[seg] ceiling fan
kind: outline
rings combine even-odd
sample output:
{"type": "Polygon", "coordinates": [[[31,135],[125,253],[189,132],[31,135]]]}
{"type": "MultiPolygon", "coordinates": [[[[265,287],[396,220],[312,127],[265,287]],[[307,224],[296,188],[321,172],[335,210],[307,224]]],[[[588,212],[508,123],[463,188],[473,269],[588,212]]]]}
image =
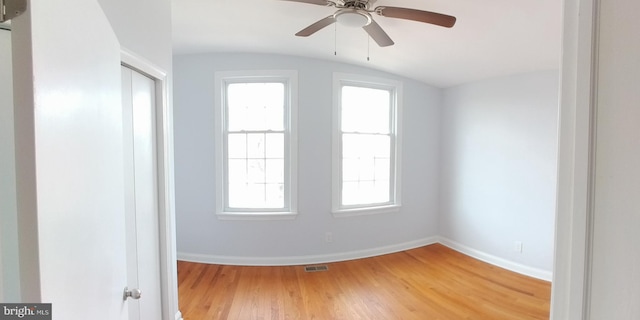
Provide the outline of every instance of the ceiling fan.
{"type": "Polygon", "coordinates": [[[372,18],[371,13],[375,13],[381,16],[386,17],[410,20],[427,23],[449,28],[453,27],[456,21],[455,17],[443,14],[432,12],[406,8],[385,6],[380,6],[370,9],[371,4],[377,0],[283,0],[303,3],[334,7],[338,9],[335,13],[312,24],[295,34],[296,36],[307,37],[324,28],[338,21],[346,25],[362,27],[377,44],[382,47],[393,45],[393,41],[380,26],[372,18]]]}

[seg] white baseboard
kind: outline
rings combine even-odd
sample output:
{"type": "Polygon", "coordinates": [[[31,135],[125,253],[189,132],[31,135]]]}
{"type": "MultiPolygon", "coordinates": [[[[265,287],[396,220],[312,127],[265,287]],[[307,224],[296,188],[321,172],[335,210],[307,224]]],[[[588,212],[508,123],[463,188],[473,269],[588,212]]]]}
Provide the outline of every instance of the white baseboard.
{"type": "Polygon", "coordinates": [[[356,251],[335,253],[319,255],[276,257],[244,257],[224,256],[208,255],[180,252],[177,253],[178,260],[193,262],[214,264],[231,265],[262,266],[302,265],[326,263],[351,260],[376,256],[408,250],[436,243],[438,242],[438,237],[431,237],[413,241],[387,246],[356,251]]]}
{"type": "Polygon", "coordinates": [[[175,314],[174,319],[177,320],[183,320],[183,319],[182,315],[180,311],[179,311],[175,314]]]}
{"type": "Polygon", "coordinates": [[[279,257],[248,257],[226,256],[209,255],[179,252],[177,253],[178,260],[202,263],[228,265],[263,266],[304,265],[326,263],[351,260],[372,257],[416,248],[436,243],[440,243],[452,249],[474,258],[508,270],[539,279],[547,281],[552,281],[552,272],[546,270],[535,268],[501,258],[472,248],[461,244],[449,239],[436,236],[408,242],[387,246],[356,251],[336,253],[321,255],[295,256],[279,257]]]}
{"type": "Polygon", "coordinates": [[[472,248],[461,244],[447,238],[439,237],[438,242],[452,249],[474,258],[491,264],[502,268],[528,276],[547,281],[552,281],[552,272],[545,270],[528,266],[501,258],[472,248]]]}

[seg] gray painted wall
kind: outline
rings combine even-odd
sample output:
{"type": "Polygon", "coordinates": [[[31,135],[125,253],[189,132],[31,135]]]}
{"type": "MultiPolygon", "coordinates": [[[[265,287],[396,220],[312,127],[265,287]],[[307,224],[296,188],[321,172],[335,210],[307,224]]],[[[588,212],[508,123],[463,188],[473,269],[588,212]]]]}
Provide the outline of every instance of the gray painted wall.
{"type": "Polygon", "coordinates": [[[442,123],[442,144],[440,234],[447,239],[486,254],[537,269],[548,275],[544,277],[550,279],[553,265],[555,213],[558,105],[558,71],[545,71],[486,80],[445,90],[442,123]],[[515,251],[515,241],[522,242],[522,253],[515,251]]]}
{"type": "Polygon", "coordinates": [[[355,257],[400,249],[404,246],[424,244],[443,238],[447,243],[470,249],[472,254],[490,257],[489,261],[550,280],[553,261],[558,98],[558,71],[545,71],[487,80],[444,90],[411,80],[359,67],[299,57],[258,54],[225,54],[178,55],[174,57],[175,105],[177,240],[179,258],[220,263],[285,263],[295,256],[301,261],[321,256],[327,260],[355,257]],[[215,184],[213,135],[214,75],[217,70],[293,69],[299,71],[299,217],[290,221],[224,221],[216,219],[214,198],[215,184]],[[403,172],[403,207],[400,213],[340,218],[331,216],[331,76],[335,71],[399,79],[404,83],[403,172]],[[333,232],[334,242],[325,244],[324,233],[333,232]],[[522,254],[514,250],[515,240],[523,243],[522,254]]]}
{"type": "Polygon", "coordinates": [[[174,56],[174,86],[177,242],[179,256],[200,255],[200,260],[211,261],[230,260],[235,262],[260,257],[267,263],[282,262],[281,258],[321,256],[328,260],[403,249],[407,246],[425,244],[438,234],[438,182],[440,90],[415,81],[358,67],[330,62],[290,56],[251,54],[204,54],[174,56]],[[299,216],[295,220],[277,221],[219,221],[214,213],[215,176],[214,171],[214,72],[225,70],[257,70],[282,69],[297,70],[299,82],[298,125],[299,216]],[[332,80],[333,72],[351,73],[402,80],[404,93],[403,150],[411,150],[402,156],[402,208],[399,212],[356,217],[334,218],[331,213],[331,176],[332,80]],[[327,244],[324,240],[325,232],[333,232],[333,242],[327,244]]]}

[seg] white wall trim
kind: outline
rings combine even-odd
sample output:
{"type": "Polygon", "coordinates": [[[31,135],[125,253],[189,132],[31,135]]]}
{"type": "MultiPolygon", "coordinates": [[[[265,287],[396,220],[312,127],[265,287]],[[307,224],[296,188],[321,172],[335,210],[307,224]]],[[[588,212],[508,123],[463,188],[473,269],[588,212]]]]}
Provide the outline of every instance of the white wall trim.
{"type": "Polygon", "coordinates": [[[176,312],[174,319],[177,320],[183,320],[183,319],[182,315],[180,311],[176,312]]]}
{"type": "Polygon", "coordinates": [[[121,48],[121,59],[122,63],[138,71],[151,77],[161,81],[166,82],[166,72],[151,62],[124,48],[121,48]]]}
{"type": "Polygon", "coordinates": [[[558,158],[558,182],[556,216],[555,260],[554,264],[550,319],[555,320],[578,320],[587,319],[589,306],[587,300],[590,283],[590,242],[592,237],[593,163],[593,156],[595,124],[593,119],[595,102],[593,92],[596,66],[597,22],[598,0],[564,0],[564,11],[561,76],[558,158]]]}
{"type": "Polygon", "coordinates": [[[438,237],[430,237],[393,245],[355,251],[337,253],[316,255],[279,257],[241,257],[212,255],[178,252],[178,260],[201,263],[229,265],[260,266],[302,265],[335,262],[365,258],[403,251],[412,249],[436,243],[438,242],[438,237]]]}
{"type": "Polygon", "coordinates": [[[461,253],[476,259],[514,272],[546,281],[551,281],[552,277],[552,272],[543,269],[535,268],[499,257],[464,245],[446,238],[440,237],[438,240],[439,243],[461,253]]]}
{"type": "Polygon", "coordinates": [[[551,281],[553,272],[528,266],[504,259],[472,248],[443,237],[435,236],[393,245],[355,251],[318,255],[275,257],[250,257],[228,256],[212,255],[181,252],[178,253],[178,260],[191,262],[212,264],[229,265],[256,266],[272,266],[303,265],[344,261],[366,258],[408,250],[437,243],[439,243],[454,250],[479,260],[514,272],[546,281],[551,281]]]}

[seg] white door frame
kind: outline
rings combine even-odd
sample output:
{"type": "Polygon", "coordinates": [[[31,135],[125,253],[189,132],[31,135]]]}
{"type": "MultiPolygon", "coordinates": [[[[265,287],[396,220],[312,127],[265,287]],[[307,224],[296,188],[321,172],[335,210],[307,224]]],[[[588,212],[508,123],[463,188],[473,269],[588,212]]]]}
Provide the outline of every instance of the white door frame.
{"type": "Polygon", "coordinates": [[[121,52],[122,65],[149,77],[155,81],[156,103],[155,107],[157,171],[159,244],[160,258],[161,291],[162,313],[165,318],[178,320],[183,319],[179,311],[171,317],[171,310],[178,310],[178,306],[173,304],[178,302],[177,291],[177,275],[175,249],[175,224],[173,196],[173,150],[172,127],[172,113],[169,104],[167,76],[166,72],[152,63],[123,48],[121,52]]]}
{"type": "Polygon", "coordinates": [[[588,304],[591,281],[591,264],[593,231],[593,203],[595,134],[597,53],[598,29],[598,8],[599,0],[564,0],[564,13],[560,92],[559,138],[557,190],[555,257],[552,287],[551,320],[574,320],[589,319],[588,304]]]}

